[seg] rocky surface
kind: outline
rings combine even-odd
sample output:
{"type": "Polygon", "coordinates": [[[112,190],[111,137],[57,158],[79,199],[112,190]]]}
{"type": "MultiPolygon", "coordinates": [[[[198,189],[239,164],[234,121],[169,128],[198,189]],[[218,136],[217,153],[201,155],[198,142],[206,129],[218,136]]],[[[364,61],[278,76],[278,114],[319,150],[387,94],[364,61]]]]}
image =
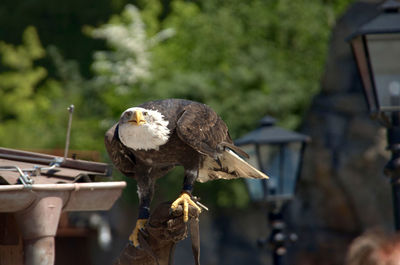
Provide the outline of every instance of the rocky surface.
{"type": "Polygon", "coordinates": [[[321,83],[322,91],[314,100],[310,111],[304,121],[303,132],[312,137],[312,142],[307,148],[302,175],[298,188],[298,199],[292,203],[286,217],[301,239],[293,250],[289,264],[343,264],[345,254],[348,246],[352,239],[364,231],[377,226],[392,230],[393,224],[390,181],[383,175],[383,168],[390,154],[386,149],[386,130],[376,122],[369,118],[361,84],[349,45],[345,40],[355,29],[376,14],[376,1],[362,1],[354,4],[339,21],[333,32],[325,74],[321,83]]]}

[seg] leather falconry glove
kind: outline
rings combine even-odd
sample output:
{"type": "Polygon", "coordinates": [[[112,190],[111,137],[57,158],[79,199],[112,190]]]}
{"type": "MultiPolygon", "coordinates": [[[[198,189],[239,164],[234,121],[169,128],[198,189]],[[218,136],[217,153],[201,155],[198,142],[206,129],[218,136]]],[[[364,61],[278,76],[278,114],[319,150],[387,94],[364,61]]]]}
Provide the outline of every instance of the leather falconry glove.
{"type": "Polygon", "coordinates": [[[184,211],[180,205],[175,211],[171,212],[170,208],[172,203],[166,202],[158,205],[149,218],[144,228],[140,230],[138,238],[141,247],[139,249],[128,243],[114,263],[114,265],[128,265],[132,264],[139,265],[172,265],[175,247],[176,243],[186,238],[188,234],[188,225],[192,243],[192,249],[196,265],[200,265],[199,257],[200,257],[199,217],[199,213],[195,207],[189,205],[189,221],[185,224],[182,217],[184,211]]]}

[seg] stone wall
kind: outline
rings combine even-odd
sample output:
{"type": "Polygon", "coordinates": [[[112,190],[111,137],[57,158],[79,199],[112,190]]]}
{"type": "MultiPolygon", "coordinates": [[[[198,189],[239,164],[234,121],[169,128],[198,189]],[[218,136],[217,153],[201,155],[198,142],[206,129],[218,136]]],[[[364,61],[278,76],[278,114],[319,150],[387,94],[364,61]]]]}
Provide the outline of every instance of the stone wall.
{"type": "Polygon", "coordinates": [[[333,32],[325,73],[321,82],[322,91],[314,100],[310,111],[305,119],[302,132],[312,137],[312,142],[307,148],[302,175],[298,188],[298,199],[290,205],[290,209],[286,214],[286,218],[301,239],[292,250],[290,264],[343,264],[346,249],[353,238],[368,229],[378,226],[389,230],[393,229],[391,190],[389,181],[383,174],[383,168],[390,155],[386,150],[386,130],[376,122],[369,118],[359,77],[349,44],[345,40],[355,29],[376,14],[376,1],[362,1],[354,4],[339,21],[333,32]]]}

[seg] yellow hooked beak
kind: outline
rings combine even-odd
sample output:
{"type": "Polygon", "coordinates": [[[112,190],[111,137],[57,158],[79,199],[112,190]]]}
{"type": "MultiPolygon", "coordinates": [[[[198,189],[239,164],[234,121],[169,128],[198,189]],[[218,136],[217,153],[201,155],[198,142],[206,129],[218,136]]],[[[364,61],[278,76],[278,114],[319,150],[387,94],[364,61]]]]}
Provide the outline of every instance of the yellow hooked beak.
{"type": "Polygon", "coordinates": [[[132,115],[132,119],[128,121],[133,124],[136,125],[141,125],[146,123],[146,120],[145,120],[142,112],[138,110],[132,115]]]}

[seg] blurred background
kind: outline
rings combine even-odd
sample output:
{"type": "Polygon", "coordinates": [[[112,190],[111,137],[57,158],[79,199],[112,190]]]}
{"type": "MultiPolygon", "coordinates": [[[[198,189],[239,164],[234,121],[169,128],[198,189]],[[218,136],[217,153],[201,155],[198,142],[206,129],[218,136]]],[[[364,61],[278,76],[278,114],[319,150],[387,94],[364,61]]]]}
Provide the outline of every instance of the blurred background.
{"type": "MultiPolygon", "coordinates": [[[[191,1],[169,0],[58,0],[1,0],[0,6],[0,146],[55,154],[64,148],[68,117],[66,109],[71,104],[75,105],[70,148],[79,158],[109,162],[103,143],[104,132],[117,121],[123,110],[149,100],[164,98],[183,98],[202,102],[212,107],[228,125],[232,138],[236,139],[258,127],[259,120],[266,115],[276,117],[279,126],[309,135],[313,139],[306,151],[295,200],[284,209],[284,218],[289,230],[297,234],[299,239],[288,247],[283,264],[343,264],[347,247],[353,239],[367,229],[377,226],[390,230],[393,224],[389,181],[382,176],[382,168],[390,154],[385,149],[385,131],[368,117],[360,82],[346,37],[358,26],[376,14],[378,1],[330,0],[248,0],[213,0],[191,1]]],[[[197,184],[194,191],[211,210],[200,218],[202,265],[223,264],[271,264],[271,249],[257,247],[257,239],[268,237],[270,232],[266,209],[251,202],[245,183],[241,180],[197,184]]],[[[109,212],[98,215],[109,224],[113,244],[101,247],[93,234],[76,251],[70,244],[59,242],[58,249],[70,248],[70,254],[58,253],[56,264],[70,264],[72,257],[87,253],[85,264],[110,264],[122,249],[135,223],[137,206],[136,183],[114,171],[114,179],[127,180],[128,187],[119,201],[109,212]]],[[[158,180],[155,203],[175,199],[181,189],[182,169],[178,168],[168,176],[158,180]]],[[[186,240],[178,245],[175,264],[192,264],[190,241],[186,240]]],[[[90,212],[68,216],[73,224],[90,227],[90,212]]]]}

